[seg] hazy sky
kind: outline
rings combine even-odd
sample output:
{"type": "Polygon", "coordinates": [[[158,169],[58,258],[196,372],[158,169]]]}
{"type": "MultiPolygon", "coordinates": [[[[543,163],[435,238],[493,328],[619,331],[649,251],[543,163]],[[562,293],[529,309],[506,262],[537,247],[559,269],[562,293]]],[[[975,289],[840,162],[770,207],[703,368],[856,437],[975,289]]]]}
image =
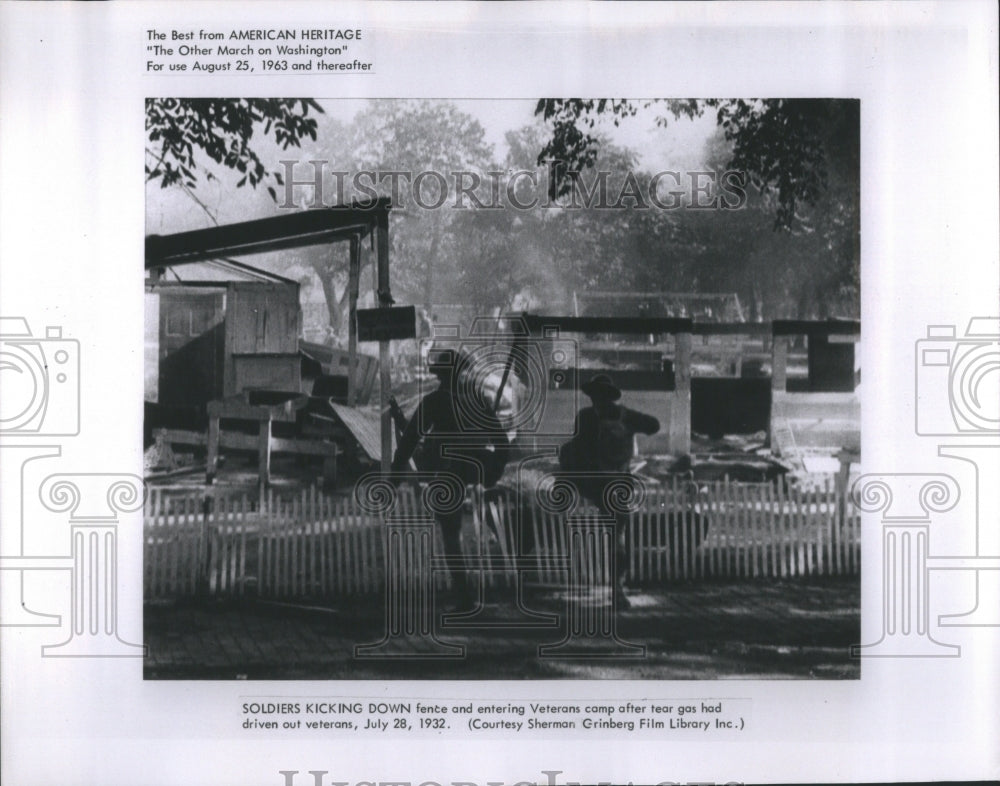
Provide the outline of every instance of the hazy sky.
{"type": "MultiPolygon", "coordinates": [[[[671,118],[668,129],[655,126],[656,112],[665,108],[655,106],[647,110],[641,110],[637,116],[626,120],[617,128],[610,122],[601,122],[598,128],[620,146],[628,147],[640,154],[640,166],[656,171],[663,169],[692,168],[700,166],[704,143],[716,128],[714,112],[692,121],[685,118],[675,121],[671,118]]],[[[487,141],[493,145],[498,159],[502,159],[506,149],[504,138],[505,133],[536,122],[534,111],[538,99],[484,99],[480,100],[451,100],[459,109],[477,118],[484,129],[487,141]]],[[[341,99],[329,99],[318,101],[330,116],[347,123],[367,102],[363,100],[341,99]]]]}
{"type": "MultiPolygon", "coordinates": [[[[165,233],[211,225],[211,221],[194,196],[222,223],[274,214],[274,204],[260,189],[236,188],[235,184],[241,175],[212,165],[216,180],[211,181],[201,175],[190,196],[177,187],[161,189],[158,182],[147,184],[147,232],[165,233]]],[[[714,112],[693,120],[671,120],[667,129],[655,125],[656,112],[665,110],[656,106],[622,122],[618,127],[604,120],[596,129],[608,135],[616,145],[628,147],[639,154],[639,166],[649,171],[676,170],[681,171],[702,168],[705,141],[716,131],[714,112]]],[[[461,110],[477,118],[483,127],[488,142],[492,144],[497,160],[502,160],[506,152],[505,133],[537,122],[534,112],[537,99],[452,100],[461,110]]],[[[349,122],[366,104],[367,100],[349,99],[319,99],[326,114],[344,123],[349,122]]],[[[267,162],[279,155],[275,152],[262,151],[262,159],[267,162]]],[[[208,160],[200,152],[197,159],[203,164],[208,160]]]]}

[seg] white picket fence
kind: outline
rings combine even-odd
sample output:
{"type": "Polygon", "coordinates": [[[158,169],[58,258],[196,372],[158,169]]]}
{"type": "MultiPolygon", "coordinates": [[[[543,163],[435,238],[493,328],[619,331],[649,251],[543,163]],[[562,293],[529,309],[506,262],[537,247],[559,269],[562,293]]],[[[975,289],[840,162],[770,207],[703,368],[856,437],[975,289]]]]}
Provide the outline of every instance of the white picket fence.
{"type": "MultiPolygon", "coordinates": [[[[148,600],[202,594],[238,597],[249,593],[267,597],[296,598],[348,596],[375,593],[384,588],[384,521],[363,511],[352,496],[325,496],[314,489],[292,496],[269,495],[265,498],[155,486],[148,494],[145,512],[145,594],[148,600]]],[[[833,491],[832,481],[824,488],[802,491],[790,485],[718,483],[703,484],[695,491],[689,483],[648,489],[642,507],[629,518],[630,579],[638,583],[658,583],[682,580],[856,574],[860,571],[860,516],[843,494],[833,491]]],[[[520,505],[511,495],[486,499],[474,493],[467,504],[464,548],[473,568],[480,571],[486,586],[514,582],[519,570],[528,580],[555,585],[566,582],[567,524],[565,516],[544,512],[535,505],[520,505]]],[[[419,495],[403,486],[399,499],[401,513],[421,514],[419,495]]],[[[440,534],[435,526],[435,555],[442,552],[440,534]]],[[[447,581],[445,570],[435,576],[440,585],[447,581]]]]}

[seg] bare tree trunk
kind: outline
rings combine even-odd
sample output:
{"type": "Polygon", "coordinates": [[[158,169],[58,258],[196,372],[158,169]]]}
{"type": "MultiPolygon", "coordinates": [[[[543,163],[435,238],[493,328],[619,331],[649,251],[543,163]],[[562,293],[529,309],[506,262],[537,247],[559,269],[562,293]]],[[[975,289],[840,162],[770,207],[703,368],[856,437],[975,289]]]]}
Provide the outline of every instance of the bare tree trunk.
{"type": "Polygon", "coordinates": [[[332,272],[327,268],[316,267],[317,273],[322,285],[327,306],[329,322],[329,326],[336,335],[342,335],[343,310],[341,298],[337,294],[332,272]]]}

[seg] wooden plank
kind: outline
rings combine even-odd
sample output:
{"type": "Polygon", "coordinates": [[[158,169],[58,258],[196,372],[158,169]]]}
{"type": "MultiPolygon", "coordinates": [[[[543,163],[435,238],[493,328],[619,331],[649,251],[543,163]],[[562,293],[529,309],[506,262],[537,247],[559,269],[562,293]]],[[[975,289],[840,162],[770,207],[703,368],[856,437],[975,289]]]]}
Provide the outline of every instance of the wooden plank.
{"type": "Polygon", "coordinates": [[[802,520],[804,515],[805,503],[803,491],[801,488],[796,488],[795,492],[796,496],[796,502],[792,533],[793,563],[795,567],[795,571],[794,575],[804,575],[804,555],[802,549],[802,520]]]}
{"type": "Polygon", "coordinates": [[[359,514],[356,502],[352,499],[349,508],[349,526],[347,532],[348,537],[347,566],[349,573],[349,593],[354,594],[361,592],[360,559],[360,553],[358,548],[359,528],[359,514]]]}
{"type": "Polygon", "coordinates": [[[258,497],[258,516],[259,520],[257,538],[257,590],[259,595],[266,596],[269,590],[270,584],[269,562],[270,558],[270,503],[266,498],[262,500],[258,497]]]}
{"type": "Polygon", "coordinates": [[[215,519],[217,505],[222,501],[214,498],[205,498],[202,502],[202,526],[203,536],[202,543],[204,547],[199,559],[208,565],[206,581],[210,594],[221,593],[224,588],[223,584],[226,557],[224,539],[221,529],[215,519]]]}
{"type": "Polygon", "coordinates": [[[202,500],[200,495],[190,497],[190,514],[187,526],[191,535],[187,542],[188,552],[187,569],[183,577],[186,591],[193,593],[200,589],[197,583],[198,576],[205,562],[204,536],[207,530],[204,523],[201,510],[202,500]]]}
{"type": "Polygon", "coordinates": [[[339,593],[346,595],[349,590],[349,583],[347,553],[348,498],[342,498],[336,501],[335,510],[335,521],[336,531],[335,535],[336,585],[339,593]]]}
{"type": "Polygon", "coordinates": [[[855,320],[774,320],[772,324],[772,332],[775,337],[797,335],[821,336],[840,335],[860,335],[860,322],[855,320]]]}
{"type": "Polygon", "coordinates": [[[316,594],[318,588],[322,586],[320,575],[320,568],[317,558],[318,526],[318,516],[315,485],[312,485],[308,491],[304,491],[305,503],[307,510],[306,518],[307,522],[309,566],[309,576],[308,591],[310,595],[316,594]]]}
{"type": "Polygon", "coordinates": [[[154,530],[156,494],[155,489],[151,489],[145,501],[143,520],[143,565],[144,599],[150,599],[155,597],[156,586],[155,581],[155,558],[153,534],[154,530]]]}
{"type": "MultiPolygon", "coordinates": [[[[381,450],[380,464],[382,472],[389,472],[391,463],[393,429],[389,404],[391,382],[390,375],[390,342],[382,339],[379,343],[379,399],[381,450]]],[[[376,300],[379,307],[392,305],[389,273],[390,269],[389,255],[388,212],[380,212],[377,217],[375,233],[377,273],[377,287],[376,300]]]]}
{"type": "MultiPolygon", "coordinates": [[[[321,456],[337,456],[341,451],[333,442],[321,442],[314,440],[271,436],[271,452],[321,456]]],[[[237,432],[225,431],[220,433],[219,441],[220,447],[256,452],[260,446],[259,436],[250,435],[237,432]]],[[[165,442],[196,446],[205,446],[207,442],[206,434],[173,429],[161,429],[165,442]]]]}
{"type": "Polygon", "coordinates": [[[713,520],[712,499],[705,500],[701,499],[698,486],[692,482],[688,487],[688,492],[690,496],[690,507],[692,520],[697,522],[698,531],[701,538],[701,544],[698,550],[698,575],[703,578],[707,576],[708,566],[708,532],[704,529],[710,526],[713,520]]]}
{"type": "Polygon", "coordinates": [[[320,590],[323,595],[328,595],[330,591],[330,562],[328,554],[329,542],[329,500],[326,494],[316,490],[317,498],[317,556],[319,564],[319,582],[320,590]]]}
{"type": "Polygon", "coordinates": [[[827,530],[833,518],[833,507],[830,503],[832,499],[829,486],[829,479],[825,479],[822,491],[817,493],[821,501],[817,507],[816,535],[815,550],[816,569],[819,575],[827,575],[825,546],[827,530]]]}
{"type": "Polygon", "coordinates": [[[348,295],[348,393],[347,406],[352,407],[356,406],[358,388],[357,347],[358,342],[357,327],[357,307],[359,292],[360,264],[360,239],[359,235],[353,235],[350,240],[349,260],[348,295]]]}
{"type": "Polygon", "coordinates": [[[556,328],[562,333],[602,333],[643,335],[671,333],[691,333],[693,326],[692,320],[685,318],[647,317],[591,317],[549,316],[525,314],[524,321],[531,333],[537,335],[542,335],[546,328],[556,328]]]}
{"type": "Polygon", "coordinates": [[[786,482],[784,489],[784,501],[782,505],[780,515],[777,521],[777,534],[776,541],[777,545],[778,563],[776,575],[781,578],[786,577],[787,573],[786,548],[787,528],[790,508],[793,504],[791,484],[786,482]]]}
{"type": "Polygon", "coordinates": [[[244,493],[241,498],[240,511],[240,539],[238,573],[240,578],[237,594],[241,596],[245,594],[247,579],[247,568],[246,563],[247,559],[248,539],[248,501],[247,497],[244,493]]]}
{"type": "Polygon", "coordinates": [[[321,210],[293,211],[277,216],[165,235],[148,235],[145,240],[145,265],[146,269],[229,256],[324,243],[337,239],[347,239],[357,233],[367,233],[382,219],[386,219],[391,205],[389,198],[383,197],[375,200],[325,208],[321,210]]]}
{"type": "Polygon", "coordinates": [[[274,558],[275,562],[274,577],[274,596],[279,597],[285,594],[285,585],[287,573],[285,562],[286,558],[286,539],[283,500],[276,496],[273,500],[274,508],[274,558]]]}
{"type": "Polygon", "coordinates": [[[222,508],[217,511],[217,526],[225,546],[226,567],[224,587],[227,594],[234,595],[238,577],[236,571],[238,556],[238,533],[241,528],[235,520],[236,504],[235,497],[227,497],[222,508]]]}
{"type": "Polygon", "coordinates": [[[767,552],[765,561],[767,566],[765,575],[773,577],[778,576],[777,565],[777,528],[776,524],[784,504],[784,490],[787,482],[781,477],[776,486],[769,485],[768,498],[770,510],[767,520],[767,552]]]}
{"type": "Polygon", "coordinates": [[[303,512],[301,508],[301,501],[298,495],[294,495],[289,499],[290,505],[289,538],[291,549],[291,568],[290,575],[291,579],[290,594],[294,596],[302,596],[304,592],[305,537],[303,512]]]}
{"type": "Polygon", "coordinates": [[[800,553],[802,554],[803,570],[805,575],[811,575],[812,569],[811,530],[810,526],[814,513],[815,485],[810,489],[806,489],[802,515],[799,542],[800,553]]]}
{"type": "Polygon", "coordinates": [[[146,592],[150,598],[159,597],[159,570],[162,554],[159,546],[160,536],[159,530],[160,516],[160,510],[163,494],[153,487],[147,499],[149,514],[144,517],[144,535],[146,542],[146,551],[145,555],[148,578],[146,585],[146,592]]]}
{"type": "Polygon", "coordinates": [[[271,440],[271,423],[269,419],[266,421],[261,421],[259,425],[258,446],[258,459],[259,487],[262,493],[270,484],[271,440]]]}
{"type": "Polygon", "coordinates": [[[180,571],[180,550],[184,535],[183,530],[184,515],[187,510],[187,497],[181,497],[171,501],[175,510],[180,509],[175,516],[175,521],[171,529],[169,542],[169,591],[176,594],[180,593],[179,581],[180,571]]]}
{"type": "Polygon", "coordinates": [[[745,544],[746,532],[748,526],[749,508],[750,504],[746,484],[741,483],[735,486],[738,501],[737,505],[738,515],[737,528],[734,539],[734,561],[735,575],[739,577],[747,577],[745,544]]]}
{"type": "Polygon", "coordinates": [[[337,416],[371,460],[377,462],[381,461],[381,447],[380,424],[377,414],[334,403],[330,403],[337,416]]]}
{"type": "Polygon", "coordinates": [[[854,510],[853,515],[849,516],[850,527],[849,530],[849,566],[852,574],[860,573],[861,557],[861,553],[860,530],[861,520],[859,511],[854,510]]]}

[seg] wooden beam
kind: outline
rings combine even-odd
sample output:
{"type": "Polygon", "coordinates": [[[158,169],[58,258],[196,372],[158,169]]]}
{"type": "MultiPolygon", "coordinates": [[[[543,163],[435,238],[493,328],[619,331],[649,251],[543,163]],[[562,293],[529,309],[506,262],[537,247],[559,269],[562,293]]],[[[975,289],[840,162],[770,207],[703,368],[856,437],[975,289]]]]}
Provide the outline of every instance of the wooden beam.
{"type": "Polygon", "coordinates": [[[675,354],[674,363],[675,385],[671,400],[669,434],[669,450],[673,453],[685,454],[690,452],[691,442],[691,361],[692,337],[690,333],[678,333],[675,338],[675,354]]]}
{"type": "Polygon", "coordinates": [[[646,335],[651,334],[664,334],[691,333],[693,325],[692,319],[682,318],[639,317],[593,317],[547,316],[524,314],[524,320],[532,334],[541,335],[545,329],[554,329],[567,333],[612,333],[646,335]]]}
{"type": "Polygon", "coordinates": [[[771,377],[772,383],[772,393],[784,393],[786,389],[787,375],[788,347],[788,336],[776,334],[772,342],[772,373],[771,377]]]}
{"type": "Polygon", "coordinates": [[[391,204],[387,197],[366,202],[356,202],[350,205],[311,210],[289,212],[283,215],[167,235],[148,235],[145,242],[145,268],[151,268],[195,262],[213,258],[278,250],[348,239],[358,233],[371,231],[387,214],[391,204]]]}
{"type": "Polygon", "coordinates": [[[802,335],[851,335],[860,334],[860,322],[849,320],[775,320],[772,324],[772,331],[775,336],[802,335]]]}
{"type": "MultiPolygon", "coordinates": [[[[392,423],[389,403],[391,383],[389,341],[379,341],[380,403],[381,470],[386,473],[391,469],[392,453],[392,423]]],[[[378,306],[392,306],[389,276],[389,252],[388,211],[382,211],[378,216],[376,229],[377,277],[377,296],[378,306]]]]}
{"type": "Polygon", "coordinates": [[[770,335],[772,331],[772,325],[768,322],[746,322],[704,323],[694,322],[692,333],[696,335],[708,336],[715,335],[745,335],[749,336],[764,335],[770,335]]]}
{"type": "Polygon", "coordinates": [[[350,241],[348,294],[349,313],[348,320],[348,391],[347,402],[348,406],[355,406],[357,393],[357,307],[359,292],[360,264],[360,235],[353,235],[350,241]]]}
{"type": "MultiPolygon", "coordinates": [[[[289,454],[326,457],[340,455],[343,451],[334,443],[308,439],[277,437],[272,435],[270,439],[271,452],[277,454],[289,454]]],[[[219,447],[255,453],[259,448],[259,435],[246,434],[241,432],[221,431],[219,437],[219,447]]],[[[171,429],[158,429],[156,435],[162,434],[164,443],[194,446],[206,446],[207,440],[205,433],[171,429]]]]}

